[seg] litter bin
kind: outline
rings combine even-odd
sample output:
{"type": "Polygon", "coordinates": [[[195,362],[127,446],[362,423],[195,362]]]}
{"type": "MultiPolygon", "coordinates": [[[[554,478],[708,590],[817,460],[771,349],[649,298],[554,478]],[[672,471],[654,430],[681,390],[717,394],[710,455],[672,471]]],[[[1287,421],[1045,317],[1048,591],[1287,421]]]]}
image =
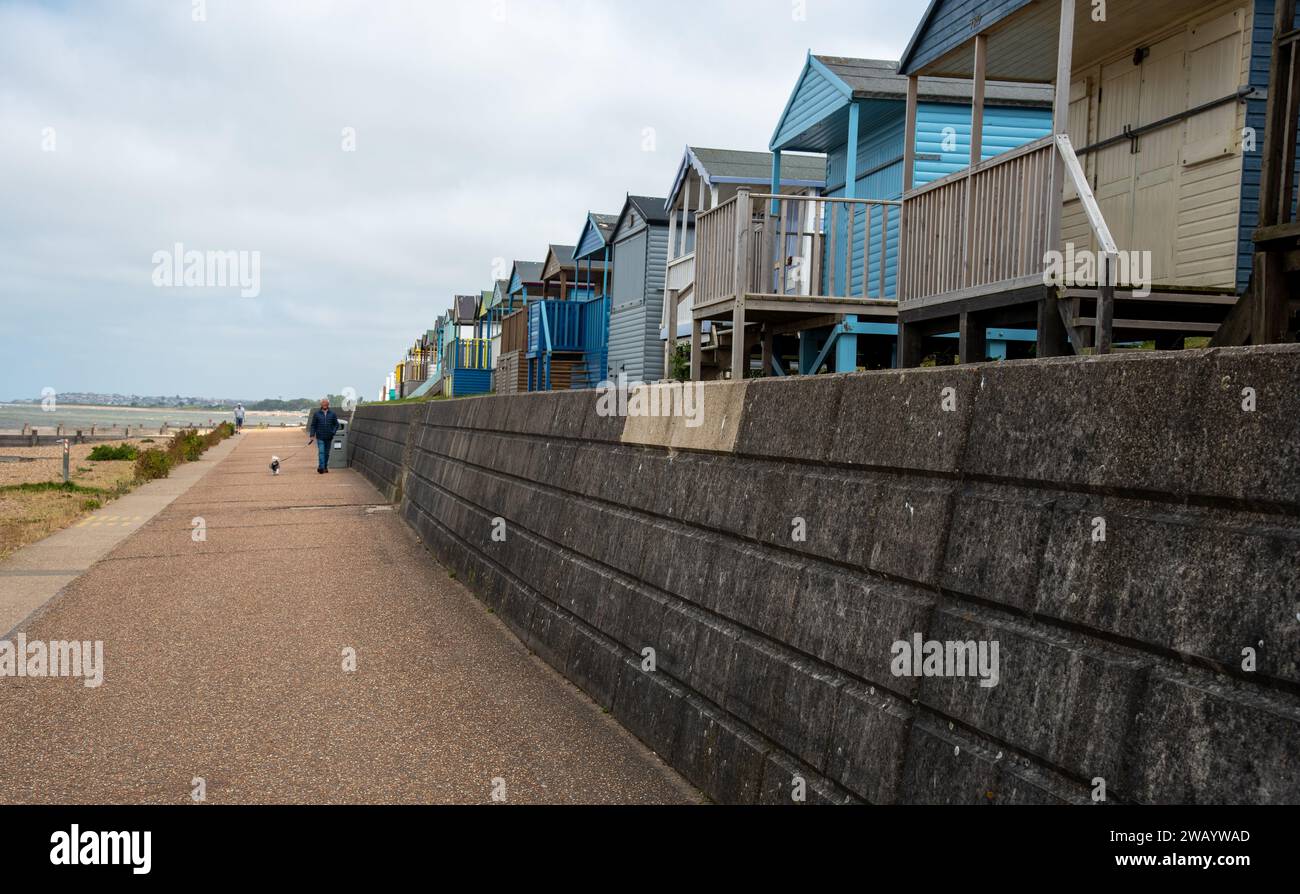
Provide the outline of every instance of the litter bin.
{"type": "Polygon", "coordinates": [[[329,465],[331,469],[349,469],[349,462],[350,452],[348,448],[349,426],[351,420],[339,419],[339,429],[331,444],[329,465]]]}

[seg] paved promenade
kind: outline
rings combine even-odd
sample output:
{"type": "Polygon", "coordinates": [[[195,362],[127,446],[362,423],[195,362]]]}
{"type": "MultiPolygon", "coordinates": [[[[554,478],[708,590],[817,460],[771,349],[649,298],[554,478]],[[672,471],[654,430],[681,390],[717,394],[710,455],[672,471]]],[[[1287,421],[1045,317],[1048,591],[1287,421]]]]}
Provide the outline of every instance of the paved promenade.
{"type": "Polygon", "coordinates": [[[104,513],[136,519],[129,529],[85,526],[59,534],[67,562],[46,541],[0,565],[0,606],[17,615],[17,580],[67,581],[38,571],[76,572],[87,555],[98,559],[44,606],[33,606],[30,589],[22,594],[24,617],[8,640],[104,642],[104,685],[93,689],[74,679],[0,677],[0,803],[187,803],[201,778],[208,803],[492,803],[494,790],[510,803],[682,803],[700,799],[681,779],[569,683],[531,656],[503,625],[437,564],[368,483],[350,470],[319,477],[301,432],[246,433],[223,457],[190,467],[194,476],[158,505],[104,513]],[[272,454],[288,460],[279,479],[268,471],[272,454]],[[99,559],[110,530],[125,538],[99,559]],[[348,649],[356,651],[356,672],[344,670],[348,649]],[[194,540],[194,520],[202,519],[206,540],[194,540]]]}

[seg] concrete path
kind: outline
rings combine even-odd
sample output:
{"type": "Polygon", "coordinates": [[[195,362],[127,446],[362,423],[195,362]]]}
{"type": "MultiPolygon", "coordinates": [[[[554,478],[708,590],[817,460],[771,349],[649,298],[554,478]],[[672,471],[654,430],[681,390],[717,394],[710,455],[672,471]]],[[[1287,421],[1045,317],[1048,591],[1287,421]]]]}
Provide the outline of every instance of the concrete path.
{"type": "MultiPolygon", "coordinates": [[[[244,434],[231,453],[108,553],[19,629],[29,641],[74,640],[104,642],[104,684],[92,689],[73,679],[0,678],[0,803],[188,803],[201,778],[208,803],[492,803],[494,790],[511,803],[681,803],[700,799],[690,787],[575,688],[535,658],[429,555],[369,484],[349,470],[319,477],[300,432],[244,434]],[[279,479],[268,472],[272,454],[289,460],[279,479]],[[192,520],[206,524],[206,542],[193,540],[192,520]],[[347,650],[356,650],[356,672],[344,671],[347,650]]],[[[90,526],[64,533],[90,535],[90,526]]],[[[7,595],[13,578],[0,578],[7,595]]]]}

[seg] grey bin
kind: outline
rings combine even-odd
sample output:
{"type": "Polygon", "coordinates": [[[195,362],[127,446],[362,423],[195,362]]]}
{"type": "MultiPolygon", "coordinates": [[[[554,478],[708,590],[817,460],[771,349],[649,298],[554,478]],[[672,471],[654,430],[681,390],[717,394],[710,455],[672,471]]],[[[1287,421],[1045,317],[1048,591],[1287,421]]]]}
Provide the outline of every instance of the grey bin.
{"type": "Polygon", "coordinates": [[[329,467],[333,469],[346,469],[350,467],[349,430],[349,420],[340,419],[340,428],[331,445],[329,467]]]}

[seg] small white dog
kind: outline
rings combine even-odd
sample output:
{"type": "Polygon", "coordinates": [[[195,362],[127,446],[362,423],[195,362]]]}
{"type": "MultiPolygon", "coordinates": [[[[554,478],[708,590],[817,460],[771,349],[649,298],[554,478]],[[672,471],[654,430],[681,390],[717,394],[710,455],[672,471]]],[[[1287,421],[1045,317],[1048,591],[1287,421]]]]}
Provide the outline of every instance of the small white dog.
{"type": "Polygon", "coordinates": [[[280,472],[281,462],[280,457],[273,457],[271,465],[271,469],[273,473],[273,476],[278,476],[280,472]]]}

